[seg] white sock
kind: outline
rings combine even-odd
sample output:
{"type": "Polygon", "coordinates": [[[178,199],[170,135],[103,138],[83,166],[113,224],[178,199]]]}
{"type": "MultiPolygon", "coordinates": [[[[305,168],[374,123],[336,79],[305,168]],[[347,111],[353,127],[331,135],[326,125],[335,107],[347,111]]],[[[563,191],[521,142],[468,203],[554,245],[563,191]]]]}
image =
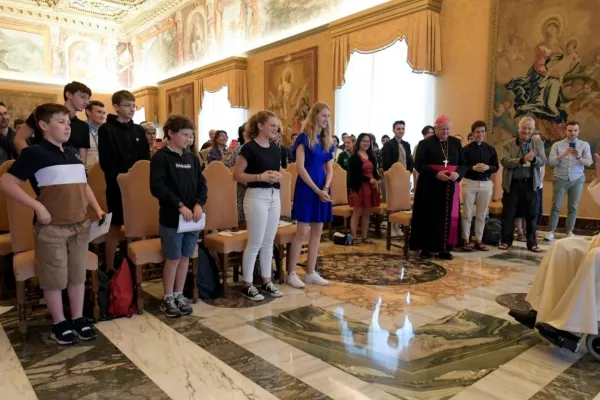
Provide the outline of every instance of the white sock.
{"type": "Polygon", "coordinates": [[[164,300],[166,300],[174,296],[174,294],[166,295],[165,293],[164,298],[164,300]]]}
{"type": "Polygon", "coordinates": [[[184,292],[173,292],[173,297],[176,298],[184,294],[182,293],[184,292]]]}

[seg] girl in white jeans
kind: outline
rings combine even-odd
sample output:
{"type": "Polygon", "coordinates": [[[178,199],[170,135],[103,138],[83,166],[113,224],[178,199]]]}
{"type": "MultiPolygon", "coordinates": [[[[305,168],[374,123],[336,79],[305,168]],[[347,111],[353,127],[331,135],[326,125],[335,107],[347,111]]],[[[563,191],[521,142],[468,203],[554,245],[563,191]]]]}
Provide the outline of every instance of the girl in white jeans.
{"type": "Polygon", "coordinates": [[[276,115],[269,111],[261,111],[251,117],[247,123],[245,133],[248,140],[241,149],[239,157],[235,165],[233,175],[235,180],[247,186],[243,207],[247,225],[248,239],[242,262],[244,286],[241,294],[253,301],[260,301],[264,299],[260,291],[274,297],[282,297],[282,292],[271,282],[272,268],[273,245],[280,218],[280,181],[282,177],[280,170],[280,151],[275,141],[279,124],[276,115]],[[259,291],[253,284],[253,271],[258,254],[260,263],[261,275],[263,283],[259,291]]]}

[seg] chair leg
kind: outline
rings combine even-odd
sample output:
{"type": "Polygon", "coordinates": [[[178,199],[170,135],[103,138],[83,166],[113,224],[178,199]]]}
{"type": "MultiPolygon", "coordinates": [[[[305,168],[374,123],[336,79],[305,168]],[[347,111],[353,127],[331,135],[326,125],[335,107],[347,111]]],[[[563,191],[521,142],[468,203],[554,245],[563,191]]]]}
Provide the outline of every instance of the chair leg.
{"type": "MultiPolygon", "coordinates": [[[[347,231],[349,226],[349,218],[344,217],[343,220],[344,231],[347,231]]],[[[367,229],[368,231],[368,226],[367,229]]]]}
{"type": "Polygon", "coordinates": [[[329,238],[332,239],[333,237],[333,231],[332,222],[329,222],[328,224],[329,238]]]}
{"type": "Polygon", "coordinates": [[[282,245],[277,245],[277,256],[276,265],[277,267],[275,276],[279,284],[283,284],[283,272],[284,268],[283,265],[284,255],[285,257],[284,250],[284,246],[282,245]]]}
{"type": "Polygon", "coordinates": [[[0,300],[4,300],[6,287],[6,277],[5,277],[7,272],[6,263],[6,256],[0,256],[0,300]]]}
{"type": "Polygon", "coordinates": [[[142,295],[142,291],[143,269],[143,265],[136,265],[136,282],[137,304],[137,308],[138,308],[137,312],[139,315],[143,314],[144,308],[144,301],[142,295]]]}
{"type": "Polygon", "coordinates": [[[389,221],[389,217],[388,220],[386,230],[386,250],[389,251],[390,251],[391,247],[391,227],[392,223],[389,221]]]}
{"type": "Polygon", "coordinates": [[[92,300],[94,321],[98,322],[100,318],[100,310],[98,302],[99,281],[98,276],[98,270],[92,270],[91,273],[92,283],[91,281],[92,300]]]}
{"type": "Polygon", "coordinates": [[[192,261],[192,267],[193,287],[193,304],[197,304],[199,296],[197,283],[198,267],[198,258],[193,258],[192,261]]]}
{"type": "Polygon", "coordinates": [[[26,281],[16,281],[17,308],[18,312],[19,324],[19,332],[23,335],[27,335],[27,329],[26,306],[26,281]]]}
{"type": "Polygon", "coordinates": [[[404,225],[402,228],[404,236],[404,241],[405,239],[403,251],[406,258],[408,258],[409,246],[410,225],[404,225]]]}
{"type": "Polygon", "coordinates": [[[240,265],[236,263],[233,268],[233,280],[234,282],[238,282],[239,281],[240,269],[240,265]]]}
{"type": "Polygon", "coordinates": [[[375,217],[375,233],[377,238],[381,238],[382,236],[381,229],[382,215],[380,214],[376,214],[375,217]]]}
{"type": "Polygon", "coordinates": [[[222,270],[222,296],[225,297],[228,295],[228,291],[229,289],[227,281],[227,272],[229,264],[229,259],[228,255],[224,254],[219,254],[220,262],[222,270]]]}

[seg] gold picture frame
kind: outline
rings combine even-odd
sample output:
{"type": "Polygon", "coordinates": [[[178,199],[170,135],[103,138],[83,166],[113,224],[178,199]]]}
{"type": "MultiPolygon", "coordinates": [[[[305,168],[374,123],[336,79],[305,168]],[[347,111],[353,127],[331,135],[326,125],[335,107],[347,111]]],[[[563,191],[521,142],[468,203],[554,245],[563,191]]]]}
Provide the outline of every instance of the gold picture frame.
{"type": "Polygon", "coordinates": [[[318,47],[314,46],[297,52],[265,61],[264,74],[265,109],[273,112],[279,117],[284,142],[288,143],[293,133],[301,132],[303,122],[312,106],[318,99],[318,47]]]}
{"type": "MultiPolygon", "coordinates": [[[[44,58],[43,62],[45,75],[44,78],[49,78],[52,74],[52,65],[51,60],[52,56],[51,51],[52,47],[51,44],[50,31],[48,27],[32,26],[25,24],[20,24],[4,21],[0,21],[0,29],[3,29],[28,33],[35,34],[42,36],[44,40],[44,58]]],[[[22,78],[32,79],[27,73],[8,73],[5,77],[9,76],[17,79],[22,78]]],[[[37,75],[35,78],[40,79],[37,75]]]]}

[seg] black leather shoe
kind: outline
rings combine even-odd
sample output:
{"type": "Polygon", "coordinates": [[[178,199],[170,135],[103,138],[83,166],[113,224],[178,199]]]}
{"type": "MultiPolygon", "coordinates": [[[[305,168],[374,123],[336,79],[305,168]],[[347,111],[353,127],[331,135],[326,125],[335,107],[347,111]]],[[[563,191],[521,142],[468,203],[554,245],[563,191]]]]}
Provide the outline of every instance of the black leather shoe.
{"type": "Polygon", "coordinates": [[[540,335],[552,343],[562,348],[565,348],[573,352],[577,352],[579,345],[580,337],[573,334],[567,331],[562,330],[555,328],[550,325],[546,323],[539,323],[534,326],[539,330],[540,335]]]}
{"type": "Polygon", "coordinates": [[[526,312],[518,310],[511,310],[507,313],[512,317],[518,322],[534,330],[537,316],[537,312],[535,310],[531,310],[526,312]]]}
{"type": "Polygon", "coordinates": [[[453,255],[449,252],[442,252],[438,254],[438,258],[442,260],[453,260],[453,255]]]}

